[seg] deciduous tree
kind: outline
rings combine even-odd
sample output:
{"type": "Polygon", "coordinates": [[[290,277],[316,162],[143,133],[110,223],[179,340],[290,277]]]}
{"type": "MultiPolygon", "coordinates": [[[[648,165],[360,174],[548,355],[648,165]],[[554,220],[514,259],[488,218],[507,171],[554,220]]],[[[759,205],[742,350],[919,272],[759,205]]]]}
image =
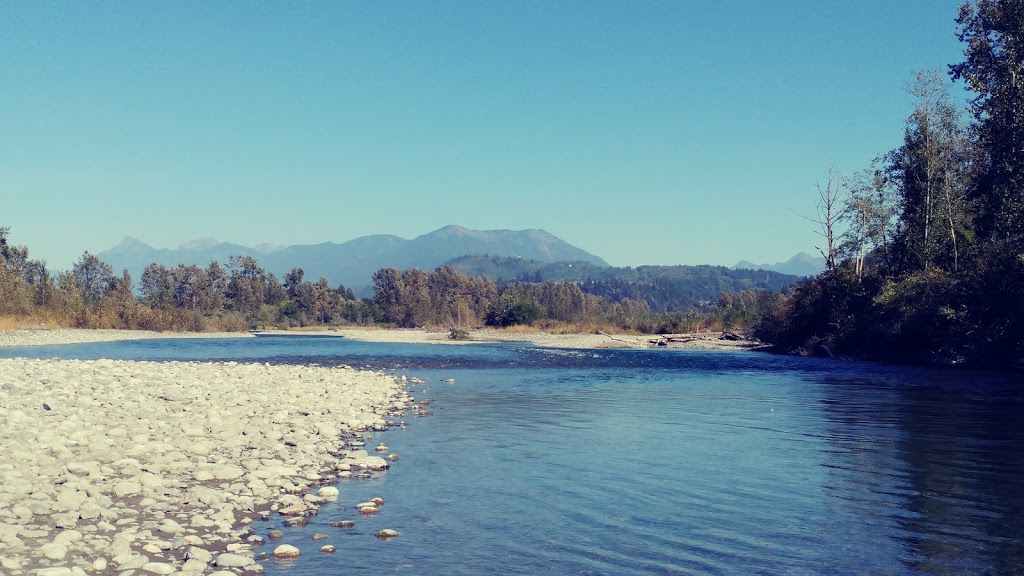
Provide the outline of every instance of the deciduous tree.
{"type": "Polygon", "coordinates": [[[900,247],[904,252],[904,265],[910,269],[929,270],[934,263],[953,272],[959,268],[960,245],[965,234],[968,220],[964,195],[968,154],[964,127],[961,122],[959,110],[952,103],[947,82],[935,71],[916,71],[907,91],[915,98],[914,110],[907,121],[902,146],[890,153],[889,177],[894,181],[900,198],[900,247]]]}
{"type": "Polygon", "coordinates": [[[86,251],[73,267],[71,274],[75,284],[84,301],[88,304],[98,303],[111,289],[113,277],[113,270],[111,266],[103,262],[95,256],[86,251]]]}

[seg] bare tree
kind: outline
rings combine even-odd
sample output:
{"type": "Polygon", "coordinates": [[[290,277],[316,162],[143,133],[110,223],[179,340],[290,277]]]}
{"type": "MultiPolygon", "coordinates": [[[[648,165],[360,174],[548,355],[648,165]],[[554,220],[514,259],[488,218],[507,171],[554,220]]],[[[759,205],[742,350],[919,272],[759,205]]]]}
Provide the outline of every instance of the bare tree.
{"type": "Polygon", "coordinates": [[[836,268],[839,251],[839,247],[842,237],[838,230],[838,226],[845,218],[850,209],[850,205],[842,200],[840,181],[842,176],[833,166],[829,166],[826,184],[823,189],[819,181],[815,183],[819,196],[817,207],[817,218],[808,220],[818,223],[820,229],[815,232],[824,239],[824,248],[820,246],[814,246],[825,259],[827,270],[832,270],[836,268]]]}

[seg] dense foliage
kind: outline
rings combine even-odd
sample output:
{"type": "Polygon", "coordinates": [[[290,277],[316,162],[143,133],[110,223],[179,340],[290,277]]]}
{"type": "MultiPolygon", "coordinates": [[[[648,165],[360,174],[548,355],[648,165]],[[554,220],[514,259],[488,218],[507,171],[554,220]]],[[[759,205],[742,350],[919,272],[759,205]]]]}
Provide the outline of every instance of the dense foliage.
{"type": "Polygon", "coordinates": [[[626,299],[644,301],[652,311],[661,312],[681,311],[697,307],[711,308],[721,294],[745,291],[763,291],[778,292],[798,281],[798,277],[765,270],[731,269],[719,266],[672,266],[600,267],[584,262],[547,262],[518,258],[479,256],[464,256],[448,263],[455,271],[471,276],[483,276],[493,279],[499,287],[518,282],[542,283],[550,281],[578,283],[584,293],[601,297],[612,302],[619,302],[626,299]]]}
{"type": "Polygon", "coordinates": [[[565,323],[608,323],[616,325],[627,325],[649,312],[645,303],[626,299],[615,303],[583,292],[578,284],[568,282],[514,283],[499,289],[493,280],[482,277],[471,277],[457,273],[451,266],[443,266],[430,273],[414,269],[402,271],[386,267],[374,274],[374,308],[379,311],[381,321],[402,327],[435,326],[498,326],[527,325],[539,320],[550,320],[565,323]]]}
{"type": "Polygon", "coordinates": [[[758,335],[786,350],[909,360],[1003,366],[1024,357],[1024,3],[1012,0],[979,0],[975,5],[963,4],[958,15],[959,37],[965,44],[965,60],[949,67],[954,79],[962,79],[976,96],[971,102],[969,115],[962,114],[950,97],[948,83],[936,72],[917,72],[908,87],[916,103],[905,127],[903,144],[880,158],[868,170],[844,182],[845,196],[843,242],[838,244],[835,265],[820,276],[793,289],[773,312],[759,322],[758,335]]]}

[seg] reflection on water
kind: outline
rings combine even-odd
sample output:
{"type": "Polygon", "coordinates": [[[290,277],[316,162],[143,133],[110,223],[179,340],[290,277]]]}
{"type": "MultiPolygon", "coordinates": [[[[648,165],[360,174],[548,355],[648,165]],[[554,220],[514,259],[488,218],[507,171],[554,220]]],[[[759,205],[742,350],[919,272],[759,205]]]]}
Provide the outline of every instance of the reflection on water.
{"type": "MultiPolygon", "coordinates": [[[[378,433],[402,459],[387,475],[371,481],[342,483],[342,500],[322,510],[305,529],[288,529],[287,541],[304,549],[303,558],[289,566],[267,562],[269,572],[296,574],[343,573],[482,574],[1024,574],[1024,398],[1013,375],[948,372],[734,353],[545,350],[516,345],[462,346],[371,344],[298,338],[294,340],[149,341],[0,351],[4,355],[237,360],[314,363],[398,370],[428,380],[413,395],[434,398],[433,417],[410,420],[409,430],[378,433]],[[388,501],[379,516],[358,519],[350,505],[377,495],[388,501]],[[339,552],[322,556],[309,536],[326,531],[339,552]],[[380,528],[397,528],[403,536],[385,543],[371,537],[380,528]],[[343,517],[356,520],[356,529],[341,532],[327,525],[343,517]]],[[[255,524],[264,533],[270,523],[255,524]]]]}

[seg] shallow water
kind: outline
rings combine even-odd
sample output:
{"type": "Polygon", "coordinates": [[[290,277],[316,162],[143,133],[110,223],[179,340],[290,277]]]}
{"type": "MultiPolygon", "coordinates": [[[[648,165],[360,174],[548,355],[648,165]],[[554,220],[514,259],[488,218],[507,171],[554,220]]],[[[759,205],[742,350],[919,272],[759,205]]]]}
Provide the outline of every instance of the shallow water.
{"type": "MultiPolygon", "coordinates": [[[[548,350],[516,345],[456,346],[359,343],[341,339],[297,339],[161,340],[2,350],[4,356],[152,359],[224,359],[279,363],[296,362],[392,369],[428,380],[411,388],[416,398],[433,398],[434,417],[408,418],[410,428],[372,435],[367,445],[384,440],[402,459],[380,479],[343,482],[340,503],[324,507],[307,528],[286,530],[286,540],[304,551],[296,563],[265,562],[268,572],[282,574],[367,573],[455,574],[1024,574],[1024,397],[1017,374],[955,372],[725,352],[548,350]],[[378,495],[387,501],[378,517],[360,518],[350,505],[378,495]],[[320,553],[310,534],[325,531],[338,550],[332,557],[320,553]],[[401,537],[383,543],[371,535],[380,528],[399,529],[401,537]],[[330,529],[329,521],[355,519],[354,530],[330,529]]],[[[273,522],[255,523],[263,534],[273,522]]]]}

